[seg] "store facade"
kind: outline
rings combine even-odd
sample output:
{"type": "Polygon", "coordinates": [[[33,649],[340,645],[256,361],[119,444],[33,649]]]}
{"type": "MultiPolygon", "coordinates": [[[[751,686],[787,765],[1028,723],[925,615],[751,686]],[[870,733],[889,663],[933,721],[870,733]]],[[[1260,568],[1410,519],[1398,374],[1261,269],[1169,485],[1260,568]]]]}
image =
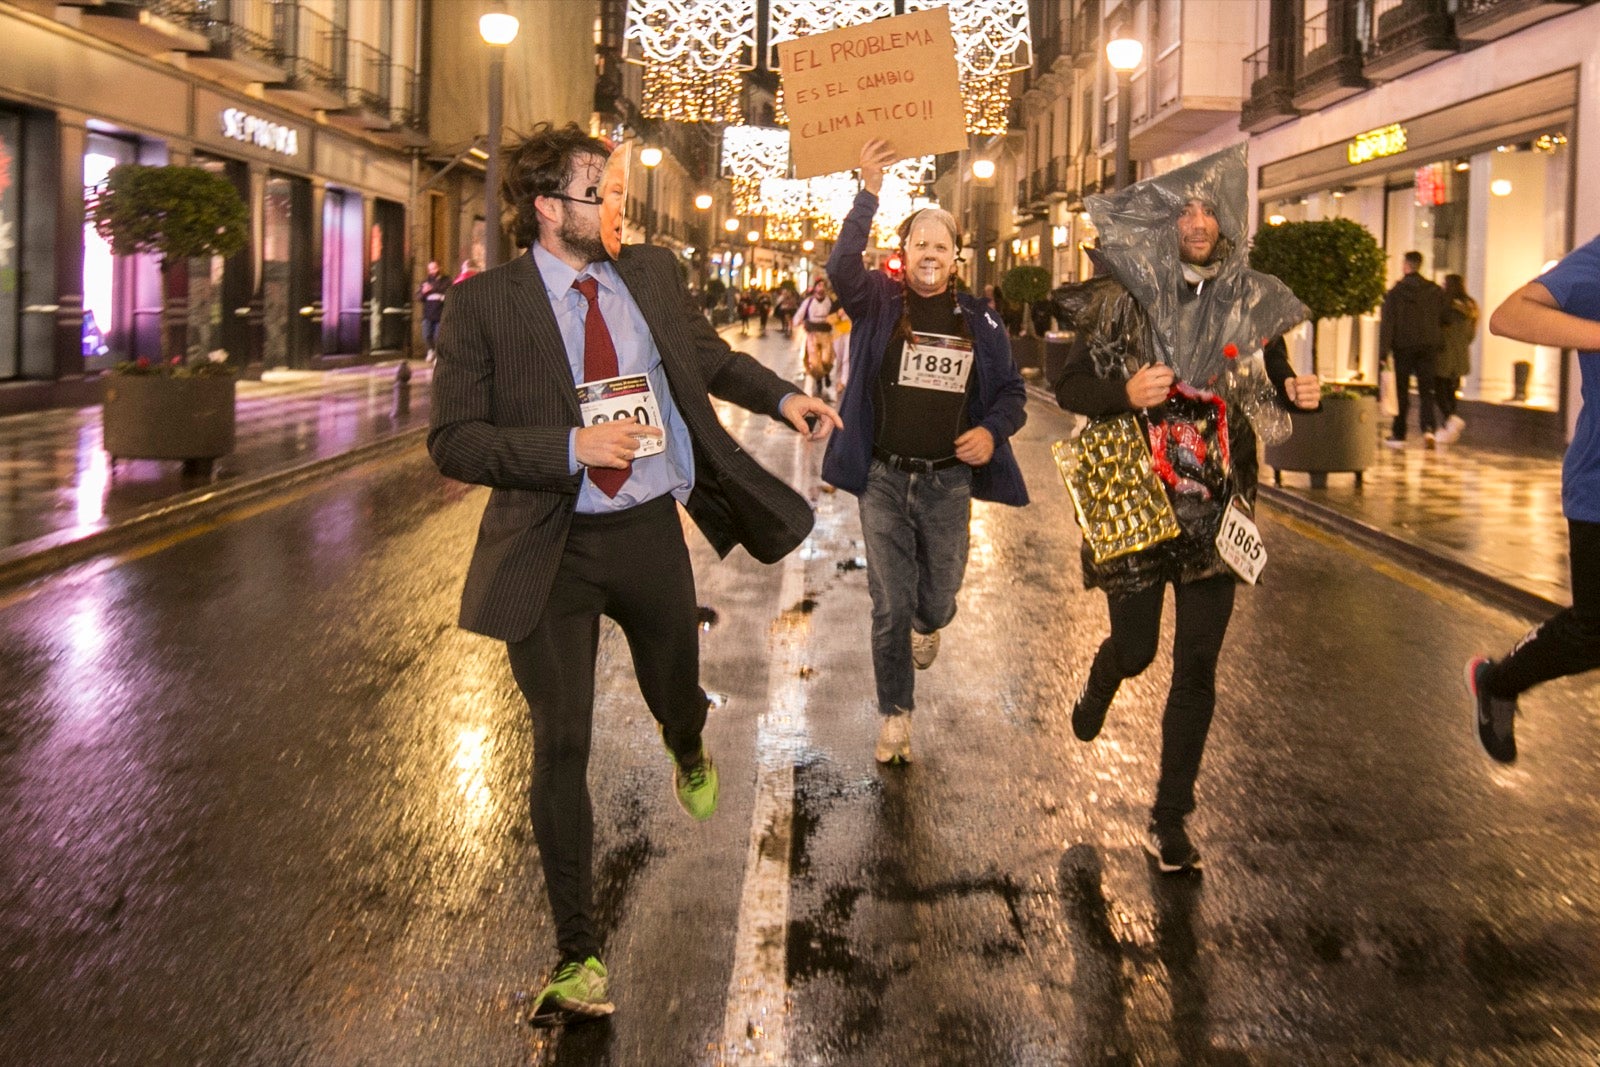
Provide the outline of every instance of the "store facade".
{"type": "MultiPolygon", "coordinates": [[[[1588,10],[1548,22],[1380,85],[1335,106],[1256,135],[1250,141],[1254,226],[1327,218],[1350,218],[1367,228],[1384,248],[1390,286],[1399,278],[1405,252],[1422,252],[1424,274],[1440,283],[1455,273],[1483,311],[1472,347],[1472,372],[1462,383],[1463,411],[1475,442],[1553,454],[1563,449],[1577,412],[1576,355],[1492,336],[1486,327],[1489,314],[1504,298],[1600,229],[1600,213],[1590,205],[1600,191],[1593,146],[1580,141],[1600,121],[1600,10],[1588,10]]],[[[1374,383],[1378,373],[1380,317],[1376,308],[1371,314],[1321,323],[1315,370],[1329,380],[1374,383]]],[[[1311,366],[1309,329],[1292,340],[1299,366],[1311,366]]]]}
{"type": "Polygon", "coordinates": [[[210,82],[34,16],[0,11],[0,33],[8,43],[8,62],[0,74],[0,411],[94,400],[96,374],[122,359],[171,357],[160,350],[161,277],[152,256],[116,256],[85,221],[83,196],[118,163],[184,163],[209,169],[233,183],[249,208],[251,241],[232,257],[193,262],[174,287],[168,313],[187,316],[189,357],[221,350],[240,369],[315,367],[405,350],[409,332],[406,238],[413,177],[405,151],[380,145],[222,83],[210,82]]]}

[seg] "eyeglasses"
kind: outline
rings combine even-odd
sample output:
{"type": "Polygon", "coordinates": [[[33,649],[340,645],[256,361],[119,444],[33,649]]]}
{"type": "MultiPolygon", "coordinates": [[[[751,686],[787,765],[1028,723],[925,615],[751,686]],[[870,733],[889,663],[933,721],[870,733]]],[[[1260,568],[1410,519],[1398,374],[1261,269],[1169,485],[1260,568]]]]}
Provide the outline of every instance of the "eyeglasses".
{"type": "Polygon", "coordinates": [[[549,193],[541,195],[574,203],[596,206],[602,205],[605,201],[598,194],[598,187],[592,186],[584,190],[586,197],[577,197],[562,193],[549,193]]]}

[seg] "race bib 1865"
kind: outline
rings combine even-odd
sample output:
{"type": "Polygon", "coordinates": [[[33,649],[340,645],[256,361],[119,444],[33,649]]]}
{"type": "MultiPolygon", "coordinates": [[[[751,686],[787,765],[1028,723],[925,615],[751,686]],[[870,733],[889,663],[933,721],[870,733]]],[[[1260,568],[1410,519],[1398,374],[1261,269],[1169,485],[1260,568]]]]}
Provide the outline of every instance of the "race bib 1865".
{"type": "Polygon", "coordinates": [[[973,362],[973,351],[971,341],[962,337],[914,332],[912,340],[904,344],[898,380],[898,385],[959,393],[965,393],[973,362]]]}
{"type": "Polygon", "coordinates": [[[1215,542],[1218,553],[1227,564],[1240,578],[1252,585],[1256,583],[1267,562],[1267,555],[1257,527],[1250,515],[1247,506],[1237,497],[1233,497],[1224,511],[1221,526],[1215,542]]]}
{"type": "MultiPolygon", "coordinates": [[[[660,409],[646,375],[628,375],[582,383],[576,387],[583,425],[590,426],[630,417],[642,424],[660,428],[662,424],[660,409]]],[[[635,460],[665,451],[665,437],[637,437],[638,446],[634,456],[635,460]]]]}

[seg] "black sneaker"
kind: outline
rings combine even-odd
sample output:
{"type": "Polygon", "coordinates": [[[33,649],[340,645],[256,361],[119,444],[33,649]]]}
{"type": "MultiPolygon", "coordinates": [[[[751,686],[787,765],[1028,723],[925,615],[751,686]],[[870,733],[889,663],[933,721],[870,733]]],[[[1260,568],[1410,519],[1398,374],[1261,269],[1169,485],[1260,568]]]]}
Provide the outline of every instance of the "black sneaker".
{"type": "Polygon", "coordinates": [[[1102,728],[1114,693],[1103,698],[1093,690],[1092,686],[1087,684],[1078,698],[1072,711],[1071,721],[1074,734],[1081,741],[1086,743],[1095,740],[1102,728]]]}
{"type": "Polygon", "coordinates": [[[1468,692],[1472,696],[1476,737],[1485,754],[1493,761],[1503,764],[1515,763],[1517,752],[1514,731],[1514,719],[1517,712],[1517,700],[1497,698],[1488,693],[1483,684],[1485,675],[1494,663],[1486,657],[1475,657],[1468,662],[1465,671],[1465,681],[1468,692]]]}
{"type": "Polygon", "coordinates": [[[1152,819],[1148,825],[1143,847],[1155,860],[1162,874],[1170,874],[1200,870],[1202,857],[1188,836],[1181,820],[1172,821],[1152,819]]]}

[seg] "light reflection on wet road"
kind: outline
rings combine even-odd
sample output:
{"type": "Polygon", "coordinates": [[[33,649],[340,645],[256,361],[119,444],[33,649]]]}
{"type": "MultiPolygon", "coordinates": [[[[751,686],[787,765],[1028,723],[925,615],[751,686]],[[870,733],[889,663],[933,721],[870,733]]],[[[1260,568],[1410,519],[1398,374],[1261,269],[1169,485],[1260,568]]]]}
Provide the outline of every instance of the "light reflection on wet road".
{"type": "MultiPolygon", "coordinates": [[[[1596,682],[1555,684],[1527,699],[1519,768],[1491,770],[1471,744],[1457,672],[1468,653],[1515,639],[1522,623],[1270,517],[1268,585],[1242,595],[1220,673],[1221,700],[1193,827],[1209,868],[1203,880],[1156,878],[1134,842],[1153,783],[1168,656],[1124,688],[1094,746],[1074,741],[1065,715],[1104,626],[1103,600],[1080,589],[1071,512],[1047,457],[1067,420],[1036,403],[1017,445],[1037,503],[1022,511],[978,505],[969,579],[936,666],[918,675],[917,765],[889,772],[875,766],[866,587],[852,500],[808,482],[820,519],[794,577],[692,541],[702,603],[716,613],[703,634],[703,682],[725,698],[707,733],[723,774],[723,810],[704,826],[684,820],[618,634],[602,639],[593,761],[599,909],[619,1012],[611,1022],[553,1035],[518,1022],[554,951],[524,801],[533,744],[500,647],[453,628],[457,593],[483,493],[442,482],[421,455],[343,474],[322,492],[123,564],[68,573],[0,611],[0,1062],[23,1064],[712,1064],[721,1061],[740,913],[756,796],[759,718],[778,694],[803,701],[804,728],[780,739],[793,778],[783,1030],[790,1064],[1592,1064],[1600,1053],[1600,819],[1591,803],[1600,748],[1596,682]],[[797,582],[806,602],[802,643],[777,647],[797,582]]],[[[805,447],[763,419],[727,416],[750,451],[785,473],[805,447]]]]}

